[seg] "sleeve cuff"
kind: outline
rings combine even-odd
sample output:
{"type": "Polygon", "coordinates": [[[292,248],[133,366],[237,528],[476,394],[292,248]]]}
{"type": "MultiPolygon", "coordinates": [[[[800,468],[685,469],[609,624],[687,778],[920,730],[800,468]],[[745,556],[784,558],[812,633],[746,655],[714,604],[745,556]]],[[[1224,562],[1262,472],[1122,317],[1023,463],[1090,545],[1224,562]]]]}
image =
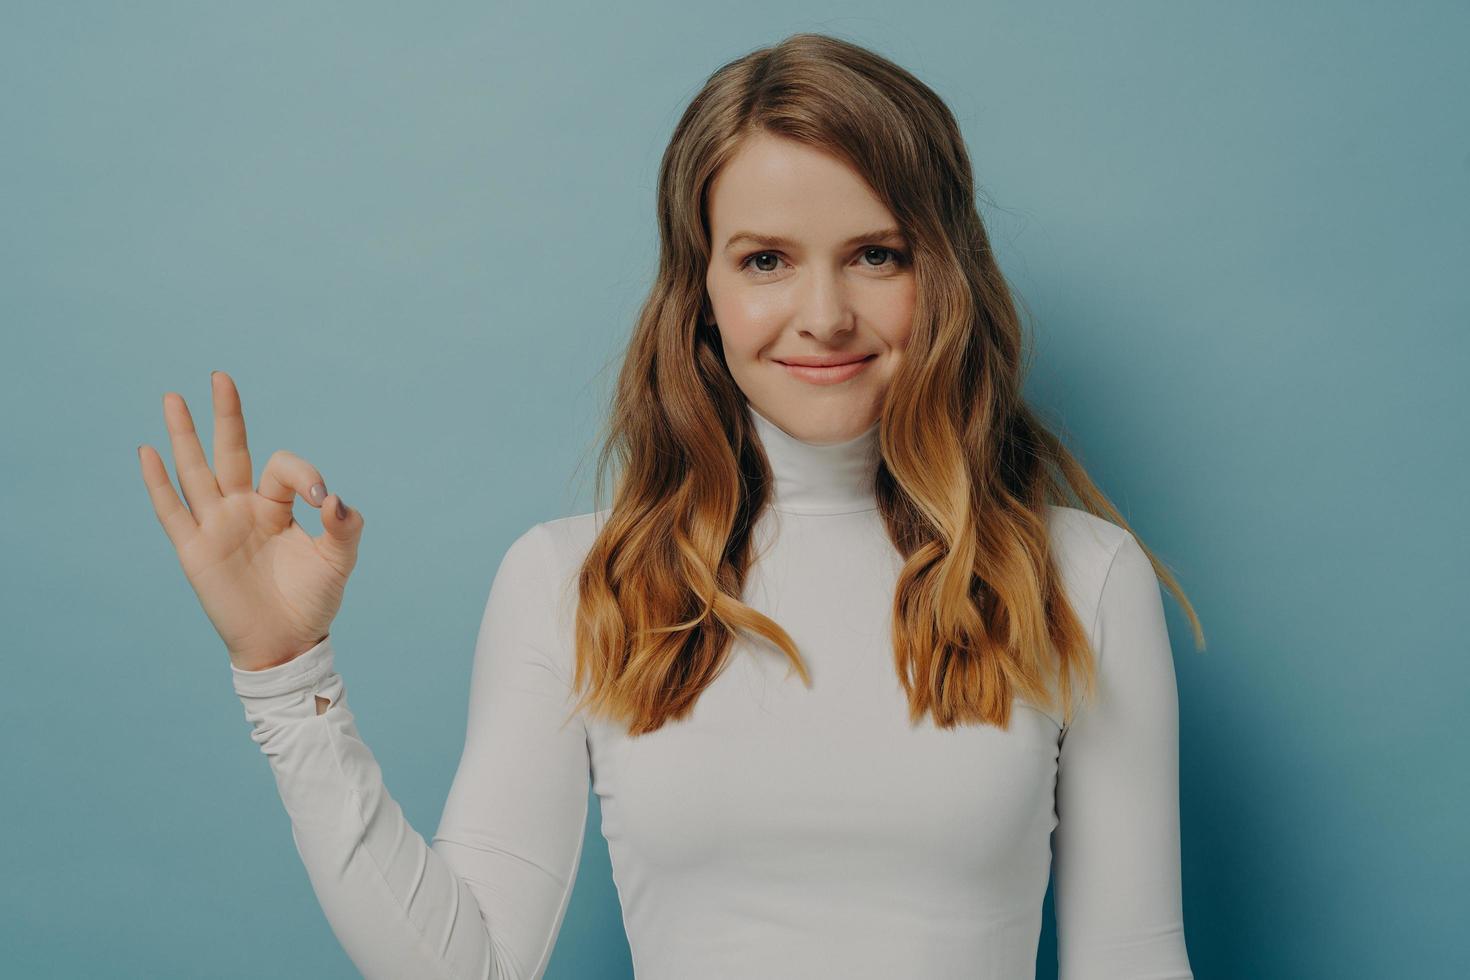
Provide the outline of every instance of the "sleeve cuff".
{"type": "Polygon", "coordinates": [[[238,696],[253,698],[271,697],[292,692],[313,689],[332,670],[334,654],[329,636],[290,661],[257,671],[245,670],[230,663],[234,688],[238,696]]]}

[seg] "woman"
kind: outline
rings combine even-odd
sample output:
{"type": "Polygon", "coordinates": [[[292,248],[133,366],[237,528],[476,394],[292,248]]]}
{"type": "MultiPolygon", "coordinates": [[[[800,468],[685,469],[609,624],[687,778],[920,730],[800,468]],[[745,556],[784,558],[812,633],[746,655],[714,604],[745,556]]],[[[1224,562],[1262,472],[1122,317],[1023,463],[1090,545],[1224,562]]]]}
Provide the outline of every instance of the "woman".
{"type": "Polygon", "coordinates": [[[685,111],[663,158],[659,179],[660,267],[622,368],[598,479],[615,453],[621,466],[611,507],[535,525],[511,544],[494,578],[476,643],[464,753],[432,845],[406,824],[354,722],[328,636],[364,525],[305,459],[277,452],[254,493],[238,393],[226,374],[215,374],[216,474],[209,473],[182,398],[164,399],[186,510],[156,452],[142,454],[143,477],[194,588],[229,649],[235,687],[275,774],[311,882],[339,941],[367,977],[523,978],[544,973],[574,884],[590,790],[598,794],[636,973],[641,978],[1032,977],[1044,894],[1054,872],[1062,978],[1191,977],[1182,928],[1177,783],[1177,693],[1156,573],[1187,600],[1065,448],[1023,403],[1020,323],[974,205],[969,159],[952,116],[931,89],[875,53],[827,36],[799,34],[719,69],[685,111]],[[313,541],[290,518],[295,493],[322,509],[324,533],[313,541]]]}

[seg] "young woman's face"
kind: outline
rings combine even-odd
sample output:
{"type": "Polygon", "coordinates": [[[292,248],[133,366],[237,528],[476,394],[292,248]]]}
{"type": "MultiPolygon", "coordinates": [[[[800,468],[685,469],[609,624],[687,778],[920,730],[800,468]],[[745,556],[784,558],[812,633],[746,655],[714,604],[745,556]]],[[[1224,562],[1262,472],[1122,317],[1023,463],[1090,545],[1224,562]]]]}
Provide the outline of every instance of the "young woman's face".
{"type": "Polygon", "coordinates": [[[713,249],[705,283],[732,378],[757,410],[797,438],[818,443],[844,441],[861,433],[879,417],[885,392],[909,336],[916,289],[906,241],[897,234],[897,222],[862,179],[838,159],[789,139],[762,134],[750,138],[716,176],[707,197],[713,249]],[[805,360],[856,362],[862,364],[804,371],[787,365],[805,360]]]}

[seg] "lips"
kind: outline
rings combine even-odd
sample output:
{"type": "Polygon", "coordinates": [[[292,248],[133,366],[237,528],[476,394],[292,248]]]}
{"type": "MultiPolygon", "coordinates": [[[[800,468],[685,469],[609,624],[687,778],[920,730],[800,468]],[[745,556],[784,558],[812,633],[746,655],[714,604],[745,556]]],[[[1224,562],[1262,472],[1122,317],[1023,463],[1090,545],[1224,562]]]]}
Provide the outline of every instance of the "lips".
{"type": "Polygon", "coordinates": [[[833,367],[858,362],[874,356],[872,353],[863,355],[796,356],[785,358],[777,359],[779,363],[795,366],[810,367],[833,367]]]}
{"type": "Polygon", "coordinates": [[[848,357],[798,358],[777,361],[788,374],[799,380],[809,383],[826,385],[839,383],[851,379],[863,371],[877,357],[876,353],[856,358],[848,357]]]}

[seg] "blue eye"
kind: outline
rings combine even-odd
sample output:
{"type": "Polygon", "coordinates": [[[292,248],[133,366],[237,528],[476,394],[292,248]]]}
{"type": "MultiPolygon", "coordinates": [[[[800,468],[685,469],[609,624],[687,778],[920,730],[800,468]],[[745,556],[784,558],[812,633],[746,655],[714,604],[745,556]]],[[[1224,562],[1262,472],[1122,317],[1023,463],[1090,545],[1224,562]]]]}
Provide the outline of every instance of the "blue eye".
{"type": "MultiPolygon", "coordinates": [[[[883,246],[869,246],[863,250],[864,259],[872,252],[882,253],[889,257],[889,262],[877,264],[863,263],[868,268],[880,269],[888,265],[899,267],[907,262],[907,254],[898,250],[883,246]]],[[[776,256],[780,253],[768,250],[753,253],[742,260],[739,267],[742,271],[759,278],[773,274],[776,269],[751,269],[749,263],[764,256],[776,256]]]]}
{"type": "MultiPolygon", "coordinates": [[[[755,253],[744,260],[741,264],[741,269],[746,269],[751,260],[759,258],[763,256],[774,256],[775,252],[766,251],[755,253]]],[[[775,270],[756,270],[763,273],[768,273],[775,270]]]]}
{"type": "Polygon", "coordinates": [[[875,246],[864,249],[864,255],[873,252],[881,252],[891,256],[895,265],[901,265],[903,261],[906,257],[903,253],[891,248],[878,246],[875,246]]]}

